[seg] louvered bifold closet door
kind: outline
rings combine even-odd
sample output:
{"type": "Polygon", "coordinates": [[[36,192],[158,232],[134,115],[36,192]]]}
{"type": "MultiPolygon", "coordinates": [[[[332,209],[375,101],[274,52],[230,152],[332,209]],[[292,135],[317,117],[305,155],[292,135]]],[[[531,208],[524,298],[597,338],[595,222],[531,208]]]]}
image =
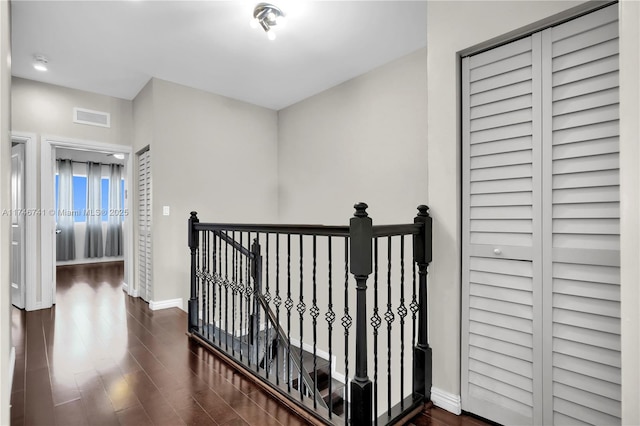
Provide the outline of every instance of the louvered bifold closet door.
{"type": "Polygon", "coordinates": [[[532,424],[541,422],[541,411],[536,412],[534,407],[541,407],[539,394],[541,366],[540,239],[534,229],[540,227],[541,215],[539,199],[541,195],[540,170],[540,35],[535,35],[463,60],[463,300],[462,383],[463,409],[504,424],[532,424]]]}
{"type": "Polygon", "coordinates": [[[545,293],[545,306],[549,306],[545,316],[545,376],[553,379],[545,383],[545,424],[585,424],[608,425],[619,424],[621,415],[620,324],[619,158],[618,147],[619,124],[618,61],[618,6],[611,6],[543,32],[543,78],[551,82],[543,94],[543,109],[551,111],[551,119],[544,122],[543,132],[545,141],[543,175],[552,177],[544,181],[544,236],[545,293]]]}
{"type": "Polygon", "coordinates": [[[138,228],[138,272],[140,297],[147,301],[151,300],[152,294],[152,268],[151,245],[151,214],[152,210],[151,199],[151,161],[150,150],[146,150],[138,156],[138,208],[139,217],[138,228]]]}

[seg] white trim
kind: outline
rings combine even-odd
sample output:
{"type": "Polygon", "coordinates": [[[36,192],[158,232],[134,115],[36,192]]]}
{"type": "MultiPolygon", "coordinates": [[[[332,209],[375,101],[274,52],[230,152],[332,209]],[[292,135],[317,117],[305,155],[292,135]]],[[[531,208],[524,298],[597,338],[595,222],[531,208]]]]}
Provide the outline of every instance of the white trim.
{"type": "MultiPolygon", "coordinates": [[[[12,132],[11,141],[25,144],[25,210],[36,213],[32,215],[27,215],[25,222],[25,253],[32,253],[36,251],[37,243],[37,219],[38,213],[42,211],[37,209],[37,147],[36,145],[37,137],[34,133],[20,132],[12,132]]],[[[36,290],[40,282],[37,272],[40,269],[35,256],[25,256],[25,310],[30,311],[36,309],[36,290]]]]}
{"type": "MultiPolygon", "coordinates": [[[[55,205],[52,181],[54,156],[56,148],[63,148],[125,154],[126,186],[126,194],[132,193],[133,183],[130,177],[133,164],[132,148],[130,146],[43,135],[41,139],[41,211],[45,213],[41,215],[41,244],[42,308],[51,307],[55,302],[55,224],[55,216],[47,213],[53,210],[55,205]]],[[[130,216],[123,227],[125,268],[124,275],[124,281],[135,284],[132,272],[133,256],[133,237],[131,233],[134,227],[126,225],[134,219],[130,216]]],[[[125,196],[125,203],[124,208],[131,212],[130,198],[125,196]]]]}
{"type": "Polygon", "coordinates": [[[138,293],[137,289],[132,289],[131,286],[129,286],[127,282],[123,282],[123,291],[132,297],[138,297],[138,293]]]}
{"type": "Polygon", "coordinates": [[[461,403],[461,399],[460,395],[453,394],[445,391],[435,387],[431,387],[431,400],[433,404],[439,407],[456,415],[460,415],[462,412],[461,403]]]}
{"type": "Polygon", "coordinates": [[[104,256],[99,258],[86,258],[64,261],[56,261],[56,266],[70,266],[74,265],[97,264],[118,262],[122,262],[126,259],[122,256],[108,257],[104,256]]]}
{"type": "Polygon", "coordinates": [[[9,394],[11,394],[12,390],[14,372],[15,370],[16,354],[15,347],[12,346],[10,349],[9,366],[9,394]]]}
{"type": "Polygon", "coordinates": [[[158,310],[176,307],[182,309],[183,309],[183,298],[177,298],[175,299],[171,299],[159,301],[149,301],[149,308],[152,310],[158,310]]]}

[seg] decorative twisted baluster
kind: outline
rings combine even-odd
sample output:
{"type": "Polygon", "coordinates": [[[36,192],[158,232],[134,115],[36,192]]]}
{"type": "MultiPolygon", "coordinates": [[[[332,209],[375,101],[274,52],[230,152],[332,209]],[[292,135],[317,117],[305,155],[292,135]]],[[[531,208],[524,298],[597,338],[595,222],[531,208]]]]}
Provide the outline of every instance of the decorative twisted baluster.
{"type": "Polygon", "coordinates": [[[374,407],[374,418],[378,418],[378,331],[382,321],[379,313],[378,290],[379,268],[378,264],[379,260],[378,251],[378,238],[374,238],[374,303],[373,314],[371,318],[371,325],[373,329],[374,343],[373,342],[374,372],[374,391],[373,389],[374,395],[373,399],[374,407]]]}

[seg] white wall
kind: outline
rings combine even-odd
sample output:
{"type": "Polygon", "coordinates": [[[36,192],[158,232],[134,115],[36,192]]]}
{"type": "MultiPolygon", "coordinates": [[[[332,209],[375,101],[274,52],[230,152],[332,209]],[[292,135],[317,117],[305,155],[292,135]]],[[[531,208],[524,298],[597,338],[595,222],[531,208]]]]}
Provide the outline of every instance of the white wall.
{"type": "Polygon", "coordinates": [[[426,109],[427,103],[426,48],[415,52],[280,111],[278,125],[279,215],[280,221],[294,223],[316,223],[346,225],[353,214],[353,205],[361,200],[367,202],[374,223],[410,223],[417,212],[416,207],[427,200],[427,178],[426,109]]]}
{"type": "MultiPolygon", "coordinates": [[[[36,208],[40,208],[40,186],[41,178],[40,149],[43,137],[55,136],[63,140],[78,140],[131,146],[133,127],[132,101],[87,92],[13,77],[11,87],[11,126],[13,131],[33,133],[37,138],[36,162],[37,172],[36,208]],[[79,107],[111,113],[111,127],[109,128],[73,123],[73,107],[79,107]]],[[[41,276],[38,270],[36,274],[36,305],[42,302],[42,289],[41,276]]],[[[40,256],[40,224],[38,220],[37,238],[36,265],[41,265],[40,256]]]]}
{"type": "Polygon", "coordinates": [[[197,211],[202,222],[274,222],[277,217],[277,117],[275,111],[157,79],[141,91],[142,104],[152,104],[152,113],[135,107],[136,117],[143,116],[143,122],[136,131],[135,150],[151,144],[152,172],[152,212],[153,300],[160,301],[181,298],[185,303],[189,296],[189,270],[186,225],[190,211],[197,211]],[[170,206],[170,216],[162,216],[163,206],[170,206]],[[152,98],[149,103],[149,90],[152,98]]]}
{"type": "MultiPolygon", "coordinates": [[[[1,215],[0,220],[0,270],[0,424],[8,426],[10,419],[10,384],[12,379],[10,372],[11,323],[10,266],[9,258],[10,246],[10,221],[8,216],[1,215]]],[[[10,136],[10,103],[11,97],[10,38],[10,19],[9,2],[3,0],[0,4],[0,210],[11,208],[10,197],[10,171],[11,167],[10,154],[11,141],[10,136]]]]}
{"type": "MultiPolygon", "coordinates": [[[[546,1],[462,2],[429,2],[427,15],[428,65],[428,111],[427,115],[428,143],[429,204],[434,221],[434,260],[430,270],[430,289],[431,343],[434,349],[434,386],[455,394],[460,394],[460,239],[460,211],[459,57],[458,52],[513,31],[533,30],[539,20],[550,21],[549,17],[576,6],[580,2],[546,1]]],[[[638,27],[639,17],[638,4],[632,1],[623,1],[620,11],[620,43],[622,68],[620,85],[621,101],[621,137],[622,247],[622,291],[623,309],[622,334],[623,356],[623,423],[640,425],[638,389],[638,370],[640,355],[638,351],[638,242],[639,236],[638,216],[638,122],[639,118],[638,99],[638,56],[639,52],[638,27]]]]}

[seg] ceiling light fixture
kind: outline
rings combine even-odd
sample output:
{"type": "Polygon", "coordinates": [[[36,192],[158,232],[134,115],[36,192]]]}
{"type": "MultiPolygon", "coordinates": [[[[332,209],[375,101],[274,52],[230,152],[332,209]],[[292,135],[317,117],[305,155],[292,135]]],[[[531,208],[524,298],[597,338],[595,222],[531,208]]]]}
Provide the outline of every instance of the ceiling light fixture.
{"type": "Polygon", "coordinates": [[[42,55],[36,55],[34,59],[33,65],[34,69],[35,69],[39,71],[44,72],[48,70],[47,66],[48,60],[42,55]]]}
{"type": "Polygon", "coordinates": [[[273,40],[277,37],[273,30],[274,25],[282,24],[283,17],[285,16],[281,9],[274,5],[267,3],[260,3],[255,6],[253,14],[253,18],[251,21],[251,26],[255,28],[261,26],[267,34],[268,40],[273,40]]]}

